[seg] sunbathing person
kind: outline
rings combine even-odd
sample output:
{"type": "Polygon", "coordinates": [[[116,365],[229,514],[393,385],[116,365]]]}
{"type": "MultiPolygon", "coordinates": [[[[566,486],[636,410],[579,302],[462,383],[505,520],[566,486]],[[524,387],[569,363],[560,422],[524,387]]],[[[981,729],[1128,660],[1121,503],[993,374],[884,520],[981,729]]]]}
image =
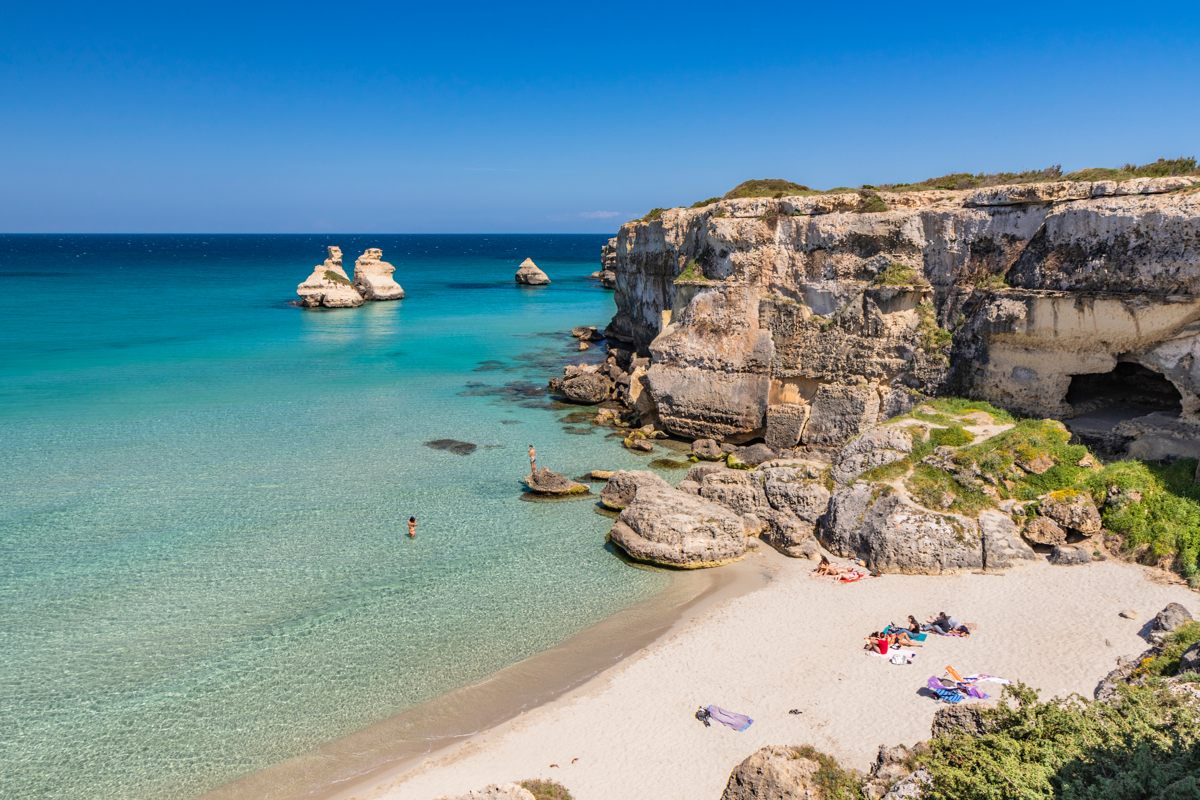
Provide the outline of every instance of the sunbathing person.
{"type": "Polygon", "coordinates": [[[930,628],[941,635],[969,635],[970,631],[967,627],[942,611],[932,621],[930,628]]]}
{"type": "Polygon", "coordinates": [[[908,615],[908,624],[907,628],[910,633],[920,633],[922,630],[922,626],[913,615],[908,615]]]}
{"type": "Polygon", "coordinates": [[[865,576],[867,573],[863,570],[853,567],[832,564],[826,556],[822,555],[820,562],[814,574],[836,577],[843,579],[856,579],[865,576]]]}

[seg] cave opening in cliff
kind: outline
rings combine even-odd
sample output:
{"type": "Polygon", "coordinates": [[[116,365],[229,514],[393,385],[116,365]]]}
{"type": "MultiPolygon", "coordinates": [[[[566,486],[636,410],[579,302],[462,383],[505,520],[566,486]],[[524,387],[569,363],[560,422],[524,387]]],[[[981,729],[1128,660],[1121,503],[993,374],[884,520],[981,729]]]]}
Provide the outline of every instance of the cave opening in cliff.
{"type": "Polygon", "coordinates": [[[1111,372],[1105,373],[1076,375],[1072,377],[1066,398],[1076,416],[1098,412],[1122,412],[1121,416],[1137,416],[1157,411],[1178,414],[1182,413],[1182,397],[1177,388],[1160,373],[1139,364],[1131,362],[1119,362],[1111,372]]]}

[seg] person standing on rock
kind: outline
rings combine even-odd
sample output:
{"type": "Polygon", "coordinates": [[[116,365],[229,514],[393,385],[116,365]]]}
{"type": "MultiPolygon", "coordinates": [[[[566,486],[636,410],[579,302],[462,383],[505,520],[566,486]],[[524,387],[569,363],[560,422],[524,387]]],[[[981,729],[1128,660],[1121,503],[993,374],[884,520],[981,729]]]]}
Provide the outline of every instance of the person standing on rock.
{"type": "Polygon", "coordinates": [[[528,454],[530,462],[531,474],[536,473],[536,451],[533,445],[531,443],[528,448],[528,454]]]}
{"type": "Polygon", "coordinates": [[[407,534],[409,538],[415,538],[416,533],[417,521],[415,516],[410,516],[408,523],[408,534],[407,534]]]}

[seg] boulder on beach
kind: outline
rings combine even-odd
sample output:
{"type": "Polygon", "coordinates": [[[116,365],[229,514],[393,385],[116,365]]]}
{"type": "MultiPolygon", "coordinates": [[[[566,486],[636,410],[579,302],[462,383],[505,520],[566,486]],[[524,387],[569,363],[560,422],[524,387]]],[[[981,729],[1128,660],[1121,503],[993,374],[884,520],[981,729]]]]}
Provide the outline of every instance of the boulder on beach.
{"type": "Polygon", "coordinates": [[[526,258],[521,264],[515,275],[515,279],[518,284],[529,285],[545,285],[552,282],[545,272],[540,269],[530,258],[526,258]]]}
{"type": "Polygon", "coordinates": [[[404,289],[392,278],[396,267],[382,260],[382,250],[377,248],[369,248],[355,261],[354,285],[366,300],[396,300],[403,299],[405,295],[404,289]]]}
{"type": "Polygon", "coordinates": [[[841,767],[833,758],[810,747],[795,747],[770,745],[760,749],[741,762],[732,772],[720,800],[835,800],[858,795],[861,776],[841,767]]]}
{"type": "Polygon", "coordinates": [[[567,478],[546,468],[542,467],[532,472],[523,479],[530,492],[536,494],[550,496],[562,496],[584,494],[589,493],[590,489],[586,485],[567,478]]]}
{"type": "Polygon", "coordinates": [[[632,471],[622,470],[612,474],[601,492],[600,499],[601,504],[612,510],[622,510],[630,504],[640,488],[649,485],[661,488],[672,488],[665,480],[656,474],[648,471],[632,471]]]}
{"type": "Polygon", "coordinates": [[[746,553],[748,546],[742,518],[723,506],[700,497],[671,488],[648,485],[640,488],[630,504],[623,510],[610,531],[609,538],[633,559],[659,565],[683,568],[701,568],[718,566],[738,560],[746,553]]]}
{"type": "Polygon", "coordinates": [[[336,246],[328,246],[327,257],[323,263],[314,267],[311,275],[296,287],[300,305],[306,308],[315,308],[319,307],[334,308],[356,307],[363,305],[364,299],[345,272],[342,265],[342,250],[336,246]]]}

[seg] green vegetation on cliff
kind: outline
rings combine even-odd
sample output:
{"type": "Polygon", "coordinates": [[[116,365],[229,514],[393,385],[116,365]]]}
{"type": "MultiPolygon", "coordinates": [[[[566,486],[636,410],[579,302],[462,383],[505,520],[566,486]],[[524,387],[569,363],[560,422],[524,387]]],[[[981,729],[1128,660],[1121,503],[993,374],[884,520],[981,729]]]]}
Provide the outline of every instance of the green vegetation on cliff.
{"type": "Polygon", "coordinates": [[[774,198],[810,194],[814,192],[809,187],[786,180],[775,178],[747,180],[739,184],[725,194],[722,199],[730,199],[764,197],[770,197],[774,198]]]}
{"type": "Polygon", "coordinates": [[[1173,159],[1160,158],[1153,162],[1142,165],[1127,164],[1119,168],[1088,168],[1069,173],[1064,177],[1068,180],[1090,181],[1107,180],[1121,181],[1136,178],[1150,178],[1193,175],[1200,175],[1200,166],[1195,158],[1182,157],[1173,159]]]}
{"type": "Polygon", "coordinates": [[[539,779],[522,780],[519,785],[531,793],[536,800],[573,800],[573,796],[566,787],[556,781],[539,779]]]}
{"type": "Polygon", "coordinates": [[[323,274],[324,278],[329,281],[334,283],[348,286],[353,284],[350,280],[334,270],[325,270],[323,274]]]}
{"type": "Polygon", "coordinates": [[[1006,702],[980,712],[982,732],[953,734],[932,739],[930,752],[920,758],[933,782],[922,795],[926,800],[997,800],[1001,798],[1062,798],[1066,800],[1177,800],[1200,797],[1200,709],[1194,697],[1173,690],[1159,679],[1140,686],[1122,687],[1114,701],[1086,701],[1076,697],[1039,702],[1033,689],[1020,685],[1006,689],[1006,702]]]}

